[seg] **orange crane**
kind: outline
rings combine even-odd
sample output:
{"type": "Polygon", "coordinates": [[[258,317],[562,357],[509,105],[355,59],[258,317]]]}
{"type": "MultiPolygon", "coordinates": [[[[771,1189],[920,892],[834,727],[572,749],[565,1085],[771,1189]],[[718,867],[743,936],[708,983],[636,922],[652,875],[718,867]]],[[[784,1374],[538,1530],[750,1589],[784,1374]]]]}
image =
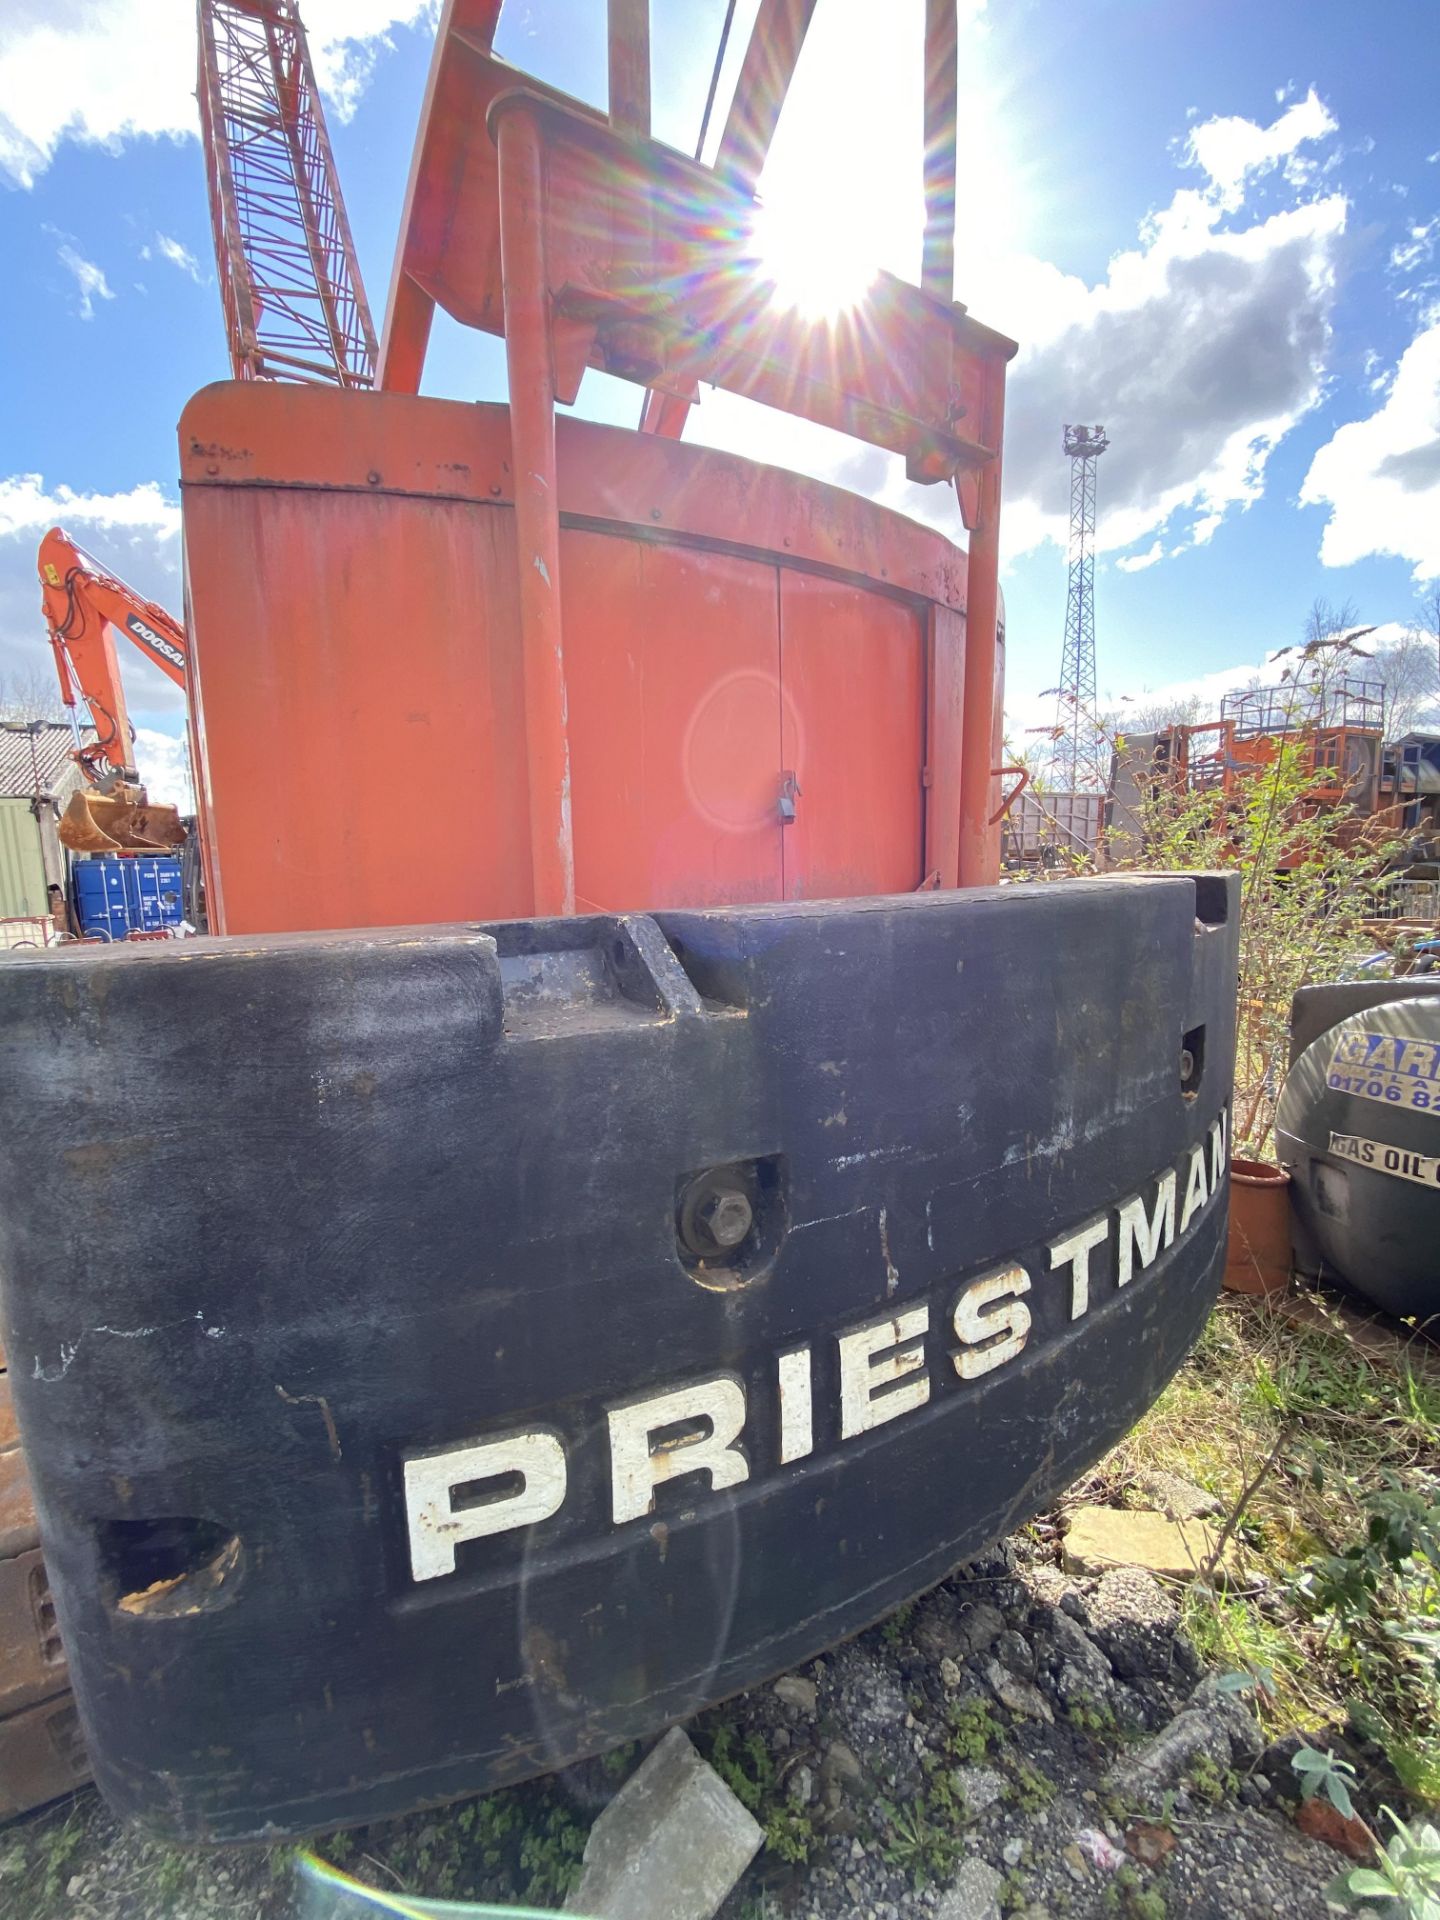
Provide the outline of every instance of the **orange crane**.
{"type": "Polygon", "coordinates": [[[45,535],[37,555],[43,608],[64,701],[71,714],[83,699],[95,726],[95,741],[77,745],[74,754],[88,785],[73,796],[57,827],[62,844],[76,851],[156,850],[180,845],[187,836],[174,805],[151,804],[134,762],[133,740],[114,637],[120,631],[183,691],[187,686],[189,656],[184,629],[171,615],[109,572],[57,526],[45,535]]]}
{"type": "MultiPolygon", "coordinates": [[[[216,941],[35,955],[0,967],[0,1268],[16,1405],[87,1745],[110,1806],[156,1833],[211,1843],[369,1822],[517,1780],[641,1738],[816,1655],[948,1573],[1088,1469],[1155,1398],[1205,1324],[1225,1262],[1239,899],[1236,875],[1140,875],[1000,889],[999,510],[1005,368],[1017,348],[954,301],[957,0],[924,6],[925,247],[918,284],[882,271],[851,306],[813,320],[783,298],[756,242],[758,164],[800,54],[808,0],[760,0],[716,169],[651,137],[648,0],[608,0],[608,110],[567,98],[492,52],[501,0],[444,0],[373,382],[339,377],[347,328],[263,352],[237,297],[227,310],[237,377],[194,396],[180,421],[192,742],[208,911],[216,941]],[[711,386],[849,436],[957,496],[956,538],[859,495],[677,434],[696,393],[711,386]],[[504,340],[508,405],[421,392],[435,311],[504,340]],[[659,394],[639,432],[566,414],[591,370],[659,394]],[[337,766],[378,766],[411,804],[334,805],[337,766]]],[[[233,111],[207,118],[228,236],[278,211],[272,285],[296,271],[295,315],[325,311],[333,285],[308,187],[281,194],[247,149],[295,124],[290,0],[201,0],[202,90],[222,11],[266,28],[233,111]]]]}

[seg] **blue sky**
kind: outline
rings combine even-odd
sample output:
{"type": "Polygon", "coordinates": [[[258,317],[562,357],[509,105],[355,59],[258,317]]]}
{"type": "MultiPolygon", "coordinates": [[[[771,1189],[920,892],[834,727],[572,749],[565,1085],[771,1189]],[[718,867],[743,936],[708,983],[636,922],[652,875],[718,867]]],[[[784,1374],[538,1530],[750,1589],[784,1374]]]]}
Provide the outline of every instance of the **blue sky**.
{"type": "MultiPolygon", "coordinates": [[[[1366,621],[1403,624],[1423,583],[1440,578],[1440,15],[1438,0],[1388,0],[1380,10],[1314,0],[962,0],[962,167],[956,297],[1023,343],[1011,377],[1005,513],[1011,709],[1023,725],[1057,675],[1065,602],[1063,421],[1104,420],[1114,444],[1100,464],[1099,681],[1111,699],[1253,667],[1296,635],[1314,596],[1353,600],[1366,621]]],[[[174,424],[190,392],[227,371],[193,101],[193,14],[185,0],[7,0],[0,24],[0,333],[0,676],[49,671],[33,586],[34,544],[55,517],[156,599],[181,606],[174,424]]],[[[915,275],[919,255],[919,0],[822,0],[763,187],[805,245],[915,275]]],[[[327,93],[336,156],[378,328],[434,26],[423,0],[311,0],[304,10],[327,93]]],[[[840,480],[957,532],[952,496],[909,487],[886,459],[722,396],[706,395],[691,435],[840,480]]],[[[511,60],[600,105],[604,100],[603,0],[509,0],[496,46],[511,60]]],[[[657,134],[692,145],[725,0],[655,0],[657,134]]],[[[470,398],[502,394],[498,345],[444,322],[432,346],[426,390],[470,398]]],[[[173,735],[183,722],[170,687],[135,658],[127,670],[137,722],[173,735]]],[[[591,375],[580,410],[630,422],[636,395],[591,375]]],[[[755,3],[739,0],[737,51],[755,3]]]]}

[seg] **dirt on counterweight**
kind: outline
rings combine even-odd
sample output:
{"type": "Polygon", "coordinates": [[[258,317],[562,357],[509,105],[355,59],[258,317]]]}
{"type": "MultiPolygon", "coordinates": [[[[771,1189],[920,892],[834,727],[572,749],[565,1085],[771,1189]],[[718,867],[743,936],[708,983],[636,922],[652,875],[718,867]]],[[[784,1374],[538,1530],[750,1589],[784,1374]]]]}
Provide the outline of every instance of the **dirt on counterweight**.
{"type": "MultiPolygon", "coordinates": [[[[1002,1915],[1149,1920],[1321,1915],[1341,1857],[1296,1829],[1289,1748],[1268,1749],[1245,1698],[1208,1678],[1179,1630],[1176,1602],[1149,1574],[1121,1567],[1098,1576],[1064,1575],[1031,1536],[998,1547],[880,1626],[780,1680],[696,1718],[690,1737],[765,1828],[766,1844],[720,1912],[725,1920],[996,1920],[1002,1915]]],[[[290,1850],[170,1850],[122,1830],[90,1792],[0,1834],[0,1911],[38,1920],[290,1920],[301,1913],[290,1850]]],[[[642,1757],[639,1746],[540,1783],[317,1843],[320,1853],[390,1893],[560,1907],[593,1817],[642,1757]]]]}

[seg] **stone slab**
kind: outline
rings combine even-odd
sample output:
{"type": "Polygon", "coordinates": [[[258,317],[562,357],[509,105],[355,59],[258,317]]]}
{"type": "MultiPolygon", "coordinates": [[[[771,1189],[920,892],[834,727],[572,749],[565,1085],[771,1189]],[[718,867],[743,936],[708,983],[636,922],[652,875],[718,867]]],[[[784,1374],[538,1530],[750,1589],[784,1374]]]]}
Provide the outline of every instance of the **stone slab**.
{"type": "Polygon", "coordinates": [[[710,1920],[758,1849],[763,1837],[761,1828],[679,1728],[671,1728],[595,1822],[585,1848],[581,1876],[565,1903],[565,1911],[599,1920],[710,1920]]]}
{"type": "MultiPolygon", "coordinates": [[[[1079,1574],[1102,1574],[1115,1566],[1141,1567],[1163,1578],[1191,1580],[1206,1568],[1220,1534],[1218,1529],[1201,1520],[1173,1521],[1158,1513],[1089,1506],[1074,1512],[1063,1548],[1066,1571],[1079,1574]]],[[[1239,1570],[1238,1556],[1231,1541],[1221,1562],[1221,1570],[1233,1577],[1239,1570]]]]}

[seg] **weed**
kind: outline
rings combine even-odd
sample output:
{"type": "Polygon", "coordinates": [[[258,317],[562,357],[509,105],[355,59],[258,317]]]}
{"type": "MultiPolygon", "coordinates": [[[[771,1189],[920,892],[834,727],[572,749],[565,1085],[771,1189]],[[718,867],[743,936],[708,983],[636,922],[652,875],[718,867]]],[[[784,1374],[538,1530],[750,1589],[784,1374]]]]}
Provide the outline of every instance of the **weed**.
{"type": "Polygon", "coordinates": [[[753,1732],[740,1741],[732,1723],[720,1719],[709,1731],[708,1761],[737,1798],[754,1814],[765,1832],[767,1851],[789,1865],[802,1865],[812,1856],[820,1841],[812,1814],[783,1797],[783,1783],[771,1751],[762,1736],[753,1732]]]}
{"type": "Polygon", "coordinates": [[[754,1734],[747,1736],[737,1751],[737,1737],[734,1725],[723,1720],[712,1729],[708,1758],[710,1764],[728,1787],[753,1814],[775,1788],[775,1768],[773,1759],[764,1741],[754,1734]]]}
{"type": "Polygon", "coordinates": [[[958,1864],[963,1848],[958,1834],[943,1820],[936,1819],[927,1800],[923,1798],[902,1806],[883,1800],[877,1804],[887,1829],[881,1843],[881,1851],[887,1862],[910,1876],[917,1890],[948,1877],[958,1864]]]}
{"type": "Polygon", "coordinates": [[[913,1618],[915,1610],[914,1602],[903,1604],[880,1627],[880,1635],[886,1646],[893,1650],[899,1646],[913,1618]]]}
{"type": "Polygon", "coordinates": [[[1388,1809],[1384,1810],[1393,1827],[1391,1839],[1378,1849],[1374,1865],[1349,1869],[1328,1889],[1330,1898],[1349,1906],[1364,1906],[1378,1899],[1391,1903],[1409,1920],[1433,1920],[1440,1907],[1440,1831],[1428,1823],[1412,1829],[1388,1809]]]}
{"type": "Polygon", "coordinates": [[[799,1808],[779,1805],[770,1811],[763,1822],[766,1848],[771,1854],[791,1865],[803,1865],[808,1861],[818,1845],[818,1836],[811,1818],[799,1808]]]}
{"type": "Polygon", "coordinates": [[[1193,1797],[1214,1809],[1234,1797],[1239,1785],[1238,1777],[1230,1768],[1222,1769],[1209,1755],[1201,1754],[1194,1759],[1186,1773],[1186,1784],[1193,1797]]]}
{"type": "Polygon", "coordinates": [[[1131,1435],[1074,1491],[1074,1498],[1118,1500],[1143,1468],[1166,1468],[1217,1493],[1234,1515],[1246,1489],[1249,1497],[1236,1522],[1252,1572],[1263,1576],[1248,1593],[1214,1593],[1193,1585],[1181,1600],[1182,1626],[1204,1663],[1260,1676],[1255,1706],[1268,1735],[1308,1731],[1347,1720],[1383,1750],[1398,1783],[1420,1803],[1440,1797],[1440,1386],[1398,1352],[1390,1365],[1355,1347],[1338,1324],[1322,1318],[1298,1327],[1232,1304],[1214,1313],[1193,1356],[1131,1435]]]}
{"type": "Polygon", "coordinates": [[[553,1801],[546,1813],[531,1826],[522,1839],[520,1849],[520,1868],[525,1875],[524,1900],[533,1906],[561,1905],[578,1877],[588,1830],[565,1805],[553,1801]]]}
{"type": "MultiPolygon", "coordinates": [[[[273,1881],[289,1880],[293,1874],[299,1849],[290,1845],[280,1845],[268,1850],[265,1857],[268,1874],[273,1881]]],[[[332,1836],[332,1843],[336,1840],[342,1836],[332,1836]]]]}
{"type": "Polygon", "coordinates": [[[523,1821],[519,1802],[511,1796],[495,1795],[476,1803],[473,1810],[476,1815],[475,1837],[483,1863],[488,1870],[493,1872],[501,1866],[522,1829],[523,1821]]]}
{"type": "Polygon", "coordinates": [[[983,1761],[993,1746],[1001,1745],[1005,1737],[1005,1729],[982,1699],[949,1702],[947,1709],[947,1724],[946,1749],[951,1758],[960,1763],[977,1764],[983,1761]]]}
{"type": "Polygon", "coordinates": [[[1019,1912],[1028,1906],[1028,1892],[1024,1874],[1017,1868],[1010,1868],[1005,1874],[997,1896],[1002,1911],[1006,1913],[1019,1912]]]}
{"type": "Polygon", "coordinates": [[[1293,1757],[1290,1765],[1300,1779],[1303,1798],[1308,1799],[1322,1793],[1345,1819],[1353,1817],[1354,1810],[1349,1783],[1355,1779],[1355,1769],[1348,1763],[1339,1759],[1328,1749],[1323,1753],[1311,1747],[1301,1747],[1293,1757]]]}
{"type": "Polygon", "coordinates": [[[623,1780],[633,1768],[639,1749],[639,1743],[631,1741],[607,1752],[600,1757],[600,1765],[608,1781],[617,1783],[623,1780]]]}
{"type": "Polygon", "coordinates": [[[84,1828],[80,1820],[71,1817],[63,1825],[41,1828],[37,1836],[35,1851],[40,1891],[46,1900],[56,1900],[63,1885],[68,1881],[71,1861],[84,1836],[84,1828]]]}
{"type": "Polygon", "coordinates": [[[1098,1739],[1113,1737],[1118,1730],[1115,1715],[1109,1705],[1087,1693],[1077,1692],[1066,1705],[1067,1717],[1077,1729],[1098,1739]]]}
{"type": "Polygon", "coordinates": [[[1166,1920],[1166,1908],[1163,1895],[1153,1887],[1147,1889],[1137,1868],[1127,1863],[1115,1872],[1106,1888],[1102,1903],[1103,1911],[1121,1916],[1126,1920],[1166,1920]]]}
{"type": "Polygon", "coordinates": [[[167,1906],[174,1905],[185,1884],[191,1861],[185,1854],[166,1848],[155,1848],[151,1875],[151,1890],[167,1906]]]}
{"type": "Polygon", "coordinates": [[[742,1896],[738,1909],[737,1920],[777,1920],[780,1910],[767,1889],[762,1888],[742,1896]]]}
{"type": "Polygon", "coordinates": [[[1305,1651],[1292,1632],[1260,1613],[1248,1600],[1227,1594],[1218,1594],[1194,1584],[1187,1588],[1182,1604],[1182,1629],[1206,1667],[1224,1666],[1265,1677],[1263,1697],[1274,1695],[1282,1683],[1293,1687],[1302,1677],[1306,1663],[1305,1651]]]}
{"type": "Polygon", "coordinates": [[[1053,1800],[1056,1790],[1054,1783],[1042,1772],[1022,1758],[1013,1764],[1010,1775],[1010,1796],[1013,1802],[1022,1812],[1031,1813],[1041,1810],[1053,1800]]]}

